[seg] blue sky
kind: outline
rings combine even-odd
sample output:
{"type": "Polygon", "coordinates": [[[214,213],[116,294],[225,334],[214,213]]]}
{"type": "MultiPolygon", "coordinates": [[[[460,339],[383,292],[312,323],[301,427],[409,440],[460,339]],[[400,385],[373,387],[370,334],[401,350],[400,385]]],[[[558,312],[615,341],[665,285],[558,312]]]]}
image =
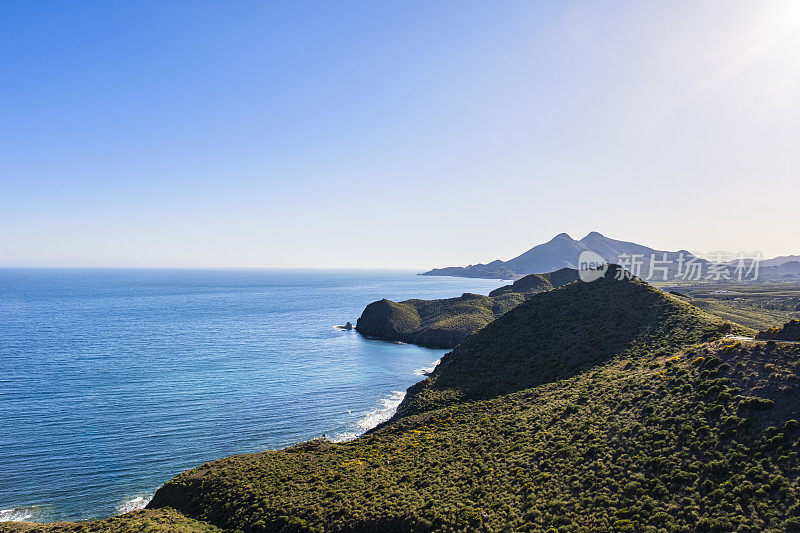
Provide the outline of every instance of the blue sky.
{"type": "Polygon", "coordinates": [[[591,230],[664,249],[760,251],[767,255],[799,253],[797,198],[800,192],[800,3],[719,1],[695,2],[389,2],[2,2],[0,11],[0,265],[127,266],[430,267],[509,258],[565,230],[578,239],[591,230]]]}

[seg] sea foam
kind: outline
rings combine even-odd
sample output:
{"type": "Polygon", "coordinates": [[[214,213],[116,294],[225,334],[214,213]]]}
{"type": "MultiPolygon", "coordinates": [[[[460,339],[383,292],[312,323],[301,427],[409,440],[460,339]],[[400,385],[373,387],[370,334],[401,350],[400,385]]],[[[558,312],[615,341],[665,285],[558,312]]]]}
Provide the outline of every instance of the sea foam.
{"type": "Polygon", "coordinates": [[[13,509],[0,510],[0,522],[25,521],[29,520],[34,517],[36,511],[36,507],[25,507],[13,509]]]}
{"type": "Polygon", "coordinates": [[[441,359],[437,359],[437,360],[432,362],[429,366],[418,369],[414,371],[414,375],[427,376],[431,374],[435,369],[441,361],[441,359]]]}
{"type": "Polygon", "coordinates": [[[358,420],[351,426],[354,430],[341,433],[330,439],[334,442],[343,442],[354,439],[367,431],[388,420],[394,415],[398,407],[406,395],[405,391],[391,391],[390,395],[381,399],[376,407],[371,410],[364,416],[358,420]]]}
{"type": "Polygon", "coordinates": [[[139,494],[125,500],[117,506],[117,514],[124,514],[135,510],[142,509],[149,503],[153,496],[153,494],[148,493],[146,494],[139,494]]]}

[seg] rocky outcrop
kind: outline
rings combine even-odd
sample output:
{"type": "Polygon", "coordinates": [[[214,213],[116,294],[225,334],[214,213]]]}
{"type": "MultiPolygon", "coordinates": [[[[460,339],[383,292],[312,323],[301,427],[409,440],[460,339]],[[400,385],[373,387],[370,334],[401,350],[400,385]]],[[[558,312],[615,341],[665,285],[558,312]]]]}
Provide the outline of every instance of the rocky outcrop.
{"type": "Polygon", "coordinates": [[[411,301],[398,303],[387,299],[383,299],[372,303],[367,306],[357,321],[356,330],[364,335],[389,340],[412,342],[420,327],[420,318],[416,308],[411,301]]]}
{"type": "Polygon", "coordinates": [[[773,328],[760,332],[756,335],[756,339],[763,340],[770,340],[787,341],[800,342],[800,320],[792,320],[781,327],[773,328]]]}

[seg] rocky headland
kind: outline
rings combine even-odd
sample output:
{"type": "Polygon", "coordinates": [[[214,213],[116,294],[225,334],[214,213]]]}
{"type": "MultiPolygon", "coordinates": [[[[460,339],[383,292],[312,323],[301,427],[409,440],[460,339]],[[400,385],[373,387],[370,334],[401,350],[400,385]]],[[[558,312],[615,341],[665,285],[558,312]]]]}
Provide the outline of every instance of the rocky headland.
{"type": "Polygon", "coordinates": [[[385,340],[406,342],[433,348],[452,348],[477,331],[534,295],[578,280],[578,271],[566,268],[551,273],[526,276],[509,285],[494,290],[488,296],[466,293],[456,298],[433,300],[414,299],[398,302],[385,299],[371,303],[367,306],[358,320],[355,329],[364,336],[385,340]]]}

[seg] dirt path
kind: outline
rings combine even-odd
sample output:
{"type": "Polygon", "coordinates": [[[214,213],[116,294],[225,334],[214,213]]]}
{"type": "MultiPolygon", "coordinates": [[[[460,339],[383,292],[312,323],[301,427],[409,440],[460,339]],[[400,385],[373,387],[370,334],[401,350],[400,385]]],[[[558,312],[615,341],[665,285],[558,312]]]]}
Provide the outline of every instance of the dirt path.
{"type": "Polygon", "coordinates": [[[726,339],[736,340],[744,342],[756,342],[765,343],[771,340],[777,343],[788,344],[800,344],[800,341],[794,341],[771,339],[757,339],[750,337],[730,335],[726,335],[726,339]]]}

